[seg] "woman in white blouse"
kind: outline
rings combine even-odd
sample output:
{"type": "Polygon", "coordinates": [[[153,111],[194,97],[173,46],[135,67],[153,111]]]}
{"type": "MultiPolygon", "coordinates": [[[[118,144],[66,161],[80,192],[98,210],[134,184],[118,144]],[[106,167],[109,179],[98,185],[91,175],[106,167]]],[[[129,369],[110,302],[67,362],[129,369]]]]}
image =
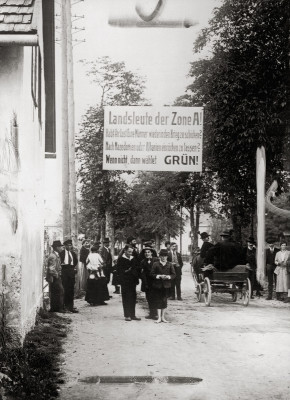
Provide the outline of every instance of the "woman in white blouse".
{"type": "Polygon", "coordinates": [[[276,294],[277,300],[281,300],[282,301],[287,297],[288,285],[288,281],[287,264],[289,263],[290,257],[290,253],[286,248],[286,242],[281,242],[280,246],[281,250],[276,254],[275,261],[276,266],[277,266],[274,272],[277,276],[276,289],[276,294]]]}

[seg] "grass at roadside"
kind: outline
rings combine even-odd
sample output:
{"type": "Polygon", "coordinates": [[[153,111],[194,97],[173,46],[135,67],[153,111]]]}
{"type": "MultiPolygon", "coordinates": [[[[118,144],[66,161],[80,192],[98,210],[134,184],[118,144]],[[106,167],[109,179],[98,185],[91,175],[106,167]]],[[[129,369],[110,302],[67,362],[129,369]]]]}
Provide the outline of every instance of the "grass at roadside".
{"type": "Polygon", "coordinates": [[[60,362],[62,350],[62,344],[63,340],[67,335],[68,326],[71,320],[53,313],[49,313],[41,310],[37,317],[35,327],[27,334],[22,347],[12,347],[6,346],[0,350],[0,381],[2,388],[2,399],[0,394],[0,400],[5,398],[6,394],[10,396],[14,399],[31,399],[44,400],[56,398],[59,392],[59,386],[63,381],[62,373],[60,367],[60,362]]]}

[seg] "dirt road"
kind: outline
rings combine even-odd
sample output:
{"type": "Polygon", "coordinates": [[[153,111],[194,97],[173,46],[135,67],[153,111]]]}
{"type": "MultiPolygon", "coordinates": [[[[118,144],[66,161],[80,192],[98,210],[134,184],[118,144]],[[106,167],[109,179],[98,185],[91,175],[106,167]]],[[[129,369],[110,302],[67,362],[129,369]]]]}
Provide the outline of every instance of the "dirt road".
{"type": "MultiPolygon", "coordinates": [[[[66,384],[62,386],[61,400],[87,400],[91,399],[130,400],[173,399],[184,400],[290,400],[290,305],[275,301],[267,301],[263,298],[251,300],[249,307],[244,307],[240,300],[234,304],[228,294],[214,295],[210,308],[196,301],[189,265],[185,265],[182,283],[183,301],[169,301],[167,314],[170,324],[158,324],[143,318],[147,313],[147,307],[143,292],[138,298],[137,315],[141,317],[141,321],[125,322],[122,313],[121,295],[114,295],[107,306],[91,307],[82,299],[75,302],[81,313],[72,315],[73,320],[65,349],[63,369],[66,375],[66,384]],[[191,384],[162,383],[158,379],[152,383],[100,383],[98,376],[110,380],[119,376],[128,378],[133,376],[152,377],[183,377],[198,378],[202,381],[191,384]]],[[[111,293],[114,287],[110,286],[111,293]]]]}

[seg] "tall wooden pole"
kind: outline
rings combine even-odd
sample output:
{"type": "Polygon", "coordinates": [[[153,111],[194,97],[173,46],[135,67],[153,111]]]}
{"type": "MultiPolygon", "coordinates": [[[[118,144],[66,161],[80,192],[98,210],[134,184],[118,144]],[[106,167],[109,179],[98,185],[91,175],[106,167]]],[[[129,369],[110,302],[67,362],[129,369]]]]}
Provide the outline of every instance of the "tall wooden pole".
{"type": "Polygon", "coordinates": [[[265,148],[262,146],[257,149],[256,158],[256,175],[257,197],[257,280],[262,284],[264,283],[265,271],[265,187],[266,167],[266,163],[265,148]]]}
{"type": "Polygon", "coordinates": [[[183,224],[183,219],[182,206],[180,206],[180,244],[179,251],[182,255],[182,240],[183,224]]]}
{"type": "Polygon", "coordinates": [[[63,238],[66,239],[71,237],[71,217],[70,194],[70,190],[69,183],[70,179],[69,172],[69,151],[68,128],[68,86],[67,65],[68,61],[67,40],[67,27],[68,23],[67,16],[67,0],[62,0],[61,5],[61,58],[62,80],[62,187],[63,231],[63,238]]]}
{"type": "Polygon", "coordinates": [[[75,157],[75,115],[74,92],[73,59],[72,29],[71,6],[71,0],[66,0],[67,31],[67,64],[68,86],[68,94],[67,98],[68,104],[68,136],[69,170],[69,175],[70,179],[69,182],[71,214],[71,235],[73,242],[74,246],[77,247],[78,230],[77,211],[76,186],[75,157]]]}

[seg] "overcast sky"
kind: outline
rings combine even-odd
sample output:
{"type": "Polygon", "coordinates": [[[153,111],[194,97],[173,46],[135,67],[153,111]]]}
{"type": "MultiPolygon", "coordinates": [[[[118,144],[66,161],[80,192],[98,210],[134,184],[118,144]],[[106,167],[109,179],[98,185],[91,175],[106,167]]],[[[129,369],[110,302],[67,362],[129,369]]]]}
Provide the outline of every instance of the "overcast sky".
{"type": "MultiPolygon", "coordinates": [[[[72,7],[72,15],[84,15],[84,18],[73,22],[73,28],[85,28],[85,30],[73,35],[76,40],[86,40],[74,47],[74,76],[76,133],[82,116],[89,106],[97,104],[100,98],[100,94],[96,85],[90,82],[90,78],[86,76],[86,68],[79,60],[92,61],[101,56],[109,56],[114,61],[124,61],[129,69],[145,77],[147,89],[144,96],[155,106],[174,103],[175,98],[183,94],[189,82],[186,77],[189,71],[190,63],[194,59],[193,50],[193,44],[199,32],[207,23],[212,14],[213,8],[219,6],[219,0],[163,0],[163,7],[158,17],[161,22],[172,20],[183,22],[186,18],[197,24],[190,28],[122,28],[109,25],[108,20],[122,20],[127,19],[141,21],[135,9],[137,5],[147,14],[155,8],[159,0],[84,0],[72,7]]],[[[56,48],[57,63],[56,68],[57,96],[57,160],[46,160],[47,177],[46,181],[49,188],[51,178],[59,188],[58,193],[61,195],[61,83],[60,44],[56,48]]],[[[51,191],[47,190],[47,207],[52,210],[61,209],[61,199],[51,195],[51,191]]],[[[59,36],[60,20],[56,21],[58,38],[59,36]]],[[[58,15],[61,11],[57,9],[58,15]]]]}
{"type": "Polygon", "coordinates": [[[214,6],[218,4],[218,0],[163,0],[164,6],[159,17],[159,21],[190,19],[198,24],[190,28],[127,28],[113,27],[108,24],[109,19],[123,19],[127,18],[140,20],[135,10],[136,5],[148,4],[144,12],[149,12],[150,6],[154,8],[158,1],[154,0],[86,0],[73,7],[73,13],[84,14],[84,19],[75,22],[74,26],[85,27],[85,31],[73,35],[78,39],[85,39],[86,43],[82,43],[74,47],[75,71],[76,118],[78,122],[87,106],[96,103],[99,99],[97,86],[90,84],[89,78],[85,74],[85,67],[79,63],[79,59],[94,60],[100,56],[109,56],[115,61],[124,61],[128,68],[146,77],[147,81],[146,97],[155,105],[172,104],[176,97],[183,94],[188,82],[185,78],[189,71],[189,64],[193,59],[193,43],[200,29],[206,24],[214,6]]]}

